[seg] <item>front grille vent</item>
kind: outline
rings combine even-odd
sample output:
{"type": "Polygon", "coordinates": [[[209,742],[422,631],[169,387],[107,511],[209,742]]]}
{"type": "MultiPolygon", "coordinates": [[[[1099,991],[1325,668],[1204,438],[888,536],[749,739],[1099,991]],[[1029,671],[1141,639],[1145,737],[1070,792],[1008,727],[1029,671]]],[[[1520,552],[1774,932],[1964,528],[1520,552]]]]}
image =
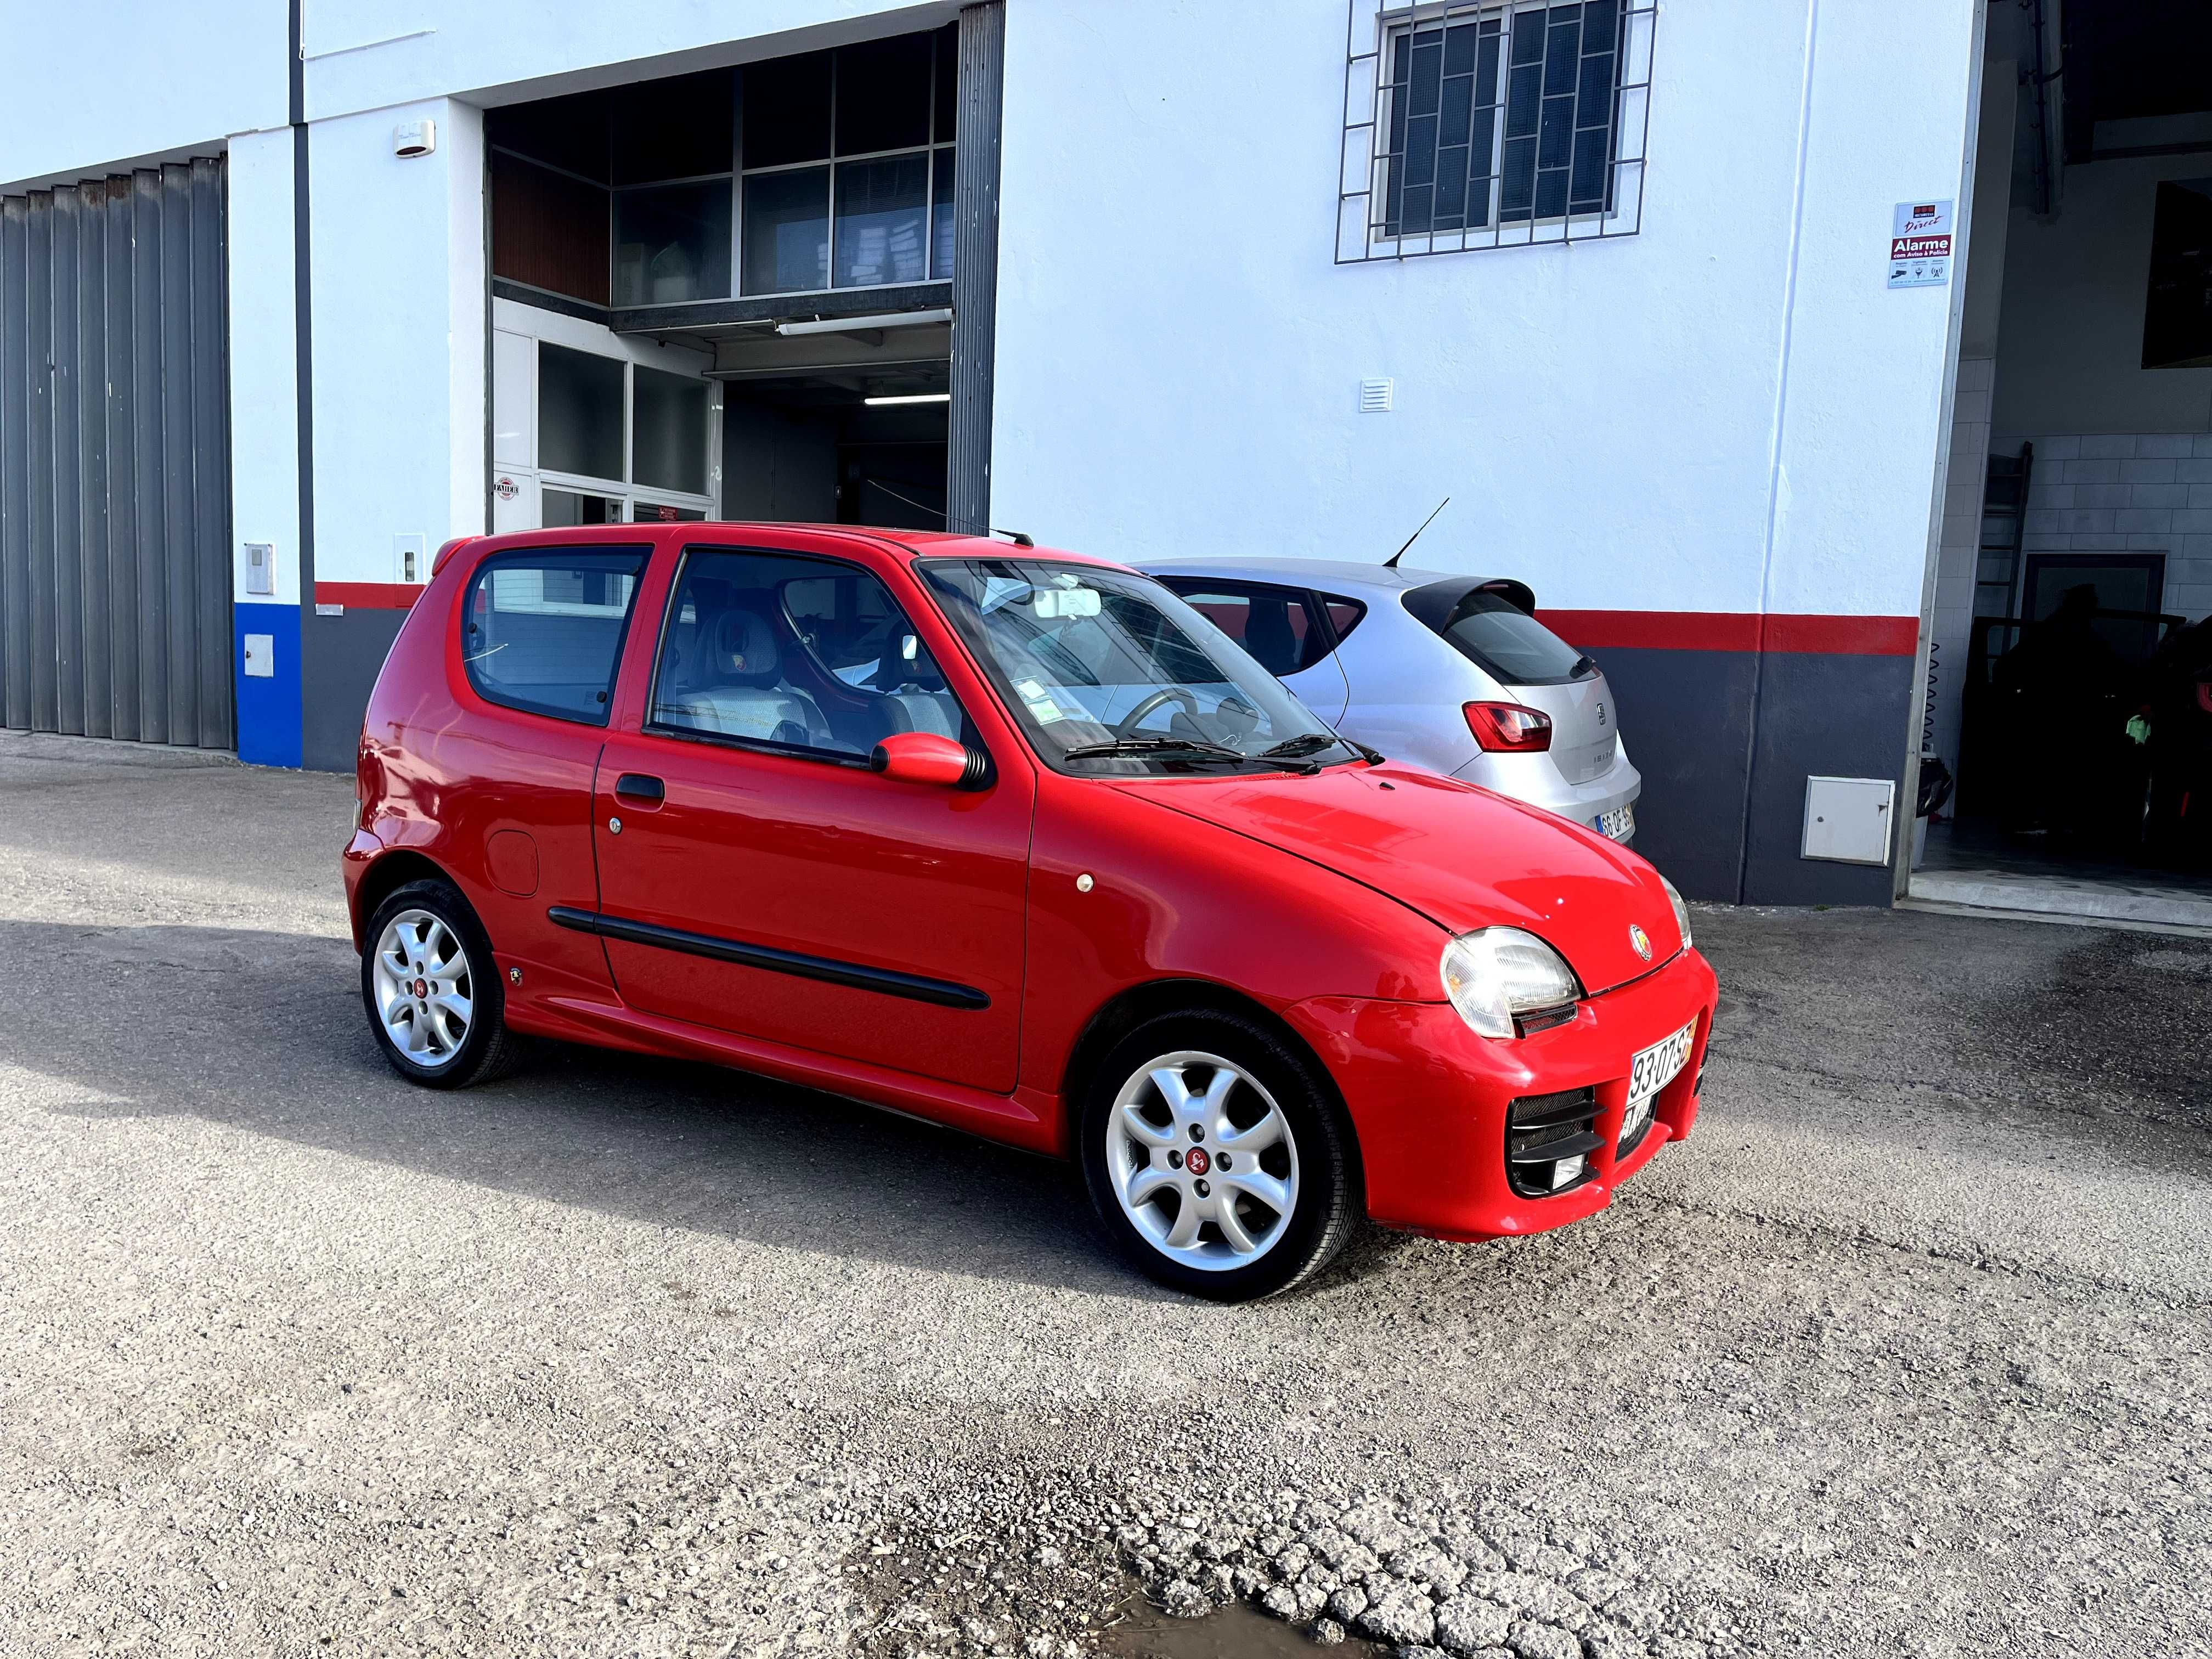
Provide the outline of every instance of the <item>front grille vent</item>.
{"type": "Polygon", "coordinates": [[[1604,1143],[1595,1129],[1599,1110],[1593,1088],[1583,1089],[1516,1099],[1508,1109],[1506,1132],[1506,1152],[1509,1182],[1514,1192],[1523,1196],[1547,1196],[1572,1189],[1595,1173],[1589,1157],[1604,1143]]]}

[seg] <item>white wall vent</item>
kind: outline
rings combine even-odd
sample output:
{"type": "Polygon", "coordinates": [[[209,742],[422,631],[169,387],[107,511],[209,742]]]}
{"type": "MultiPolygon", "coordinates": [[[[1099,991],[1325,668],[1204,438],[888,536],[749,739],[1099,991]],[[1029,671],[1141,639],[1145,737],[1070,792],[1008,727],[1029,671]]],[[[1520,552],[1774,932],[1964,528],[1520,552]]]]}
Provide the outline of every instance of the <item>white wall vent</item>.
{"type": "Polygon", "coordinates": [[[1364,414],[1389,412],[1394,406],[1395,380],[1386,377],[1363,379],[1359,385],[1359,411],[1364,414]]]}

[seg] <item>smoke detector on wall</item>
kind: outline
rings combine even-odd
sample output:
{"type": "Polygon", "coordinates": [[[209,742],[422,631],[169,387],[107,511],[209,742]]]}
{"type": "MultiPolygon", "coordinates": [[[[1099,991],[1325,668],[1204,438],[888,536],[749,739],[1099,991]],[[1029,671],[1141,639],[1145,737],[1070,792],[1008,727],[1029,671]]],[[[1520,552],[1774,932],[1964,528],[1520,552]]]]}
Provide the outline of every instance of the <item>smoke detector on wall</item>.
{"type": "Polygon", "coordinates": [[[404,158],[410,158],[431,154],[435,150],[436,137],[434,119],[425,119],[400,123],[392,131],[392,145],[394,155],[404,158]]]}

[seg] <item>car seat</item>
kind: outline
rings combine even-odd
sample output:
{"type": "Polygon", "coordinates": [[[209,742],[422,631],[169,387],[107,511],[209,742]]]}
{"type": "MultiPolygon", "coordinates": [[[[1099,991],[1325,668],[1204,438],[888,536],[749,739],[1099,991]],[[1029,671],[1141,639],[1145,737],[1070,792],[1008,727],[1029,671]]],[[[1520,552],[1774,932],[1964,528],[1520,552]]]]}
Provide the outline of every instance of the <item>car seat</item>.
{"type": "Polygon", "coordinates": [[[885,629],[880,658],[864,684],[880,696],[888,732],[927,732],[957,738],[960,735],[958,708],[936,664],[908,629],[897,628],[885,629]],[[916,653],[910,659],[906,653],[910,644],[916,653]]]}
{"type": "Polygon", "coordinates": [[[734,605],[701,624],[682,691],[662,704],[663,717],[695,729],[775,742],[823,748],[836,747],[828,720],[811,696],[783,684],[781,651],[772,623],[761,612],[734,605]]]}

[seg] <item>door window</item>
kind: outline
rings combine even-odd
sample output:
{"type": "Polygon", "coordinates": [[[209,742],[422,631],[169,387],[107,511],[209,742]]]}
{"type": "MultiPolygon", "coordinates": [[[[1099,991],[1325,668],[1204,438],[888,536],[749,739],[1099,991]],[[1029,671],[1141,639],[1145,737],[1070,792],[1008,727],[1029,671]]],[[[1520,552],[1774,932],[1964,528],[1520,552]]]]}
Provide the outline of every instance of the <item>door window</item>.
{"type": "Polygon", "coordinates": [[[1306,596],[1295,591],[1258,585],[1225,584],[1197,585],[1178,581],[1171,584],[1188,601],[1272,673],[1281,678],[1309,668],[1326,656],[1329,648],[1322,630],[1316,625],[1306,596]]]}
{"type": "Polygon", "coordinates": [[[690,549],[672,601],[655,679],[652,719],[656,726],[852,761],[862,759],[887,735],[915,730],[962,737],[964,714],[929,652],[881,580],[865,570],[835,561],[775,553],[690,549]]]}
{"type": "Polygon", "coordinates": [[[462,612],[462,656],[472,686],[489,702],[565,720],[604,726],[608,719],[611,693],[647,552],[642,548],[581,551],[535,551],[489,559],[471,579],[462,612]]]}

